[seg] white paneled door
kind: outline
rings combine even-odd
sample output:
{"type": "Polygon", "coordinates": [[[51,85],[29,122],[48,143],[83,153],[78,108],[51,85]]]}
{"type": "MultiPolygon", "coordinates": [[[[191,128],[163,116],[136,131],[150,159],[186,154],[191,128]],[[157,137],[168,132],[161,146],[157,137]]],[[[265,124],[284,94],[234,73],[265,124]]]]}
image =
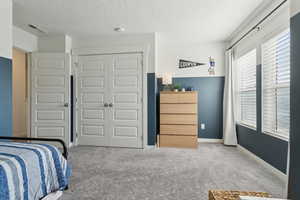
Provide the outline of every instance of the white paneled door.
{"type": "Polygon", "coordinates": [[[79,126],[77,131],[79,134],[79,144],[84,145],[106,146],[108,143],[107,127],[106,125],[108,117],[107,109],[105,106],[108,101],[107,92],[108,94],[108,70],[109,56],[80,56],[78,59],[78,70],[77,68],[78,81],[77,85],[78,91],[77,105],[78,105],[77,113],[79,126]]]}
{"type": "Polygon", "coordinates": [[[119,54],[107,55],[79,56],[78,61],[78,106],[78,120],[79,144],[84,145],[107,146],[123,147],[142,148],[142,59],[142,55],[137,53],[135,54],[119,54]]]}
{"type": "Polygon", "coordinates": [[[31,135],[34,137],[58,138],[63,140],[69,145],[69,88],[70,64],[70,57],[68,54],[50,53],[35,53],[32,55],[31,80],[31,135]]]}
{"type": "Polygon", "coordinates": [[[111,67],[109,67],[110,79],[109,90],[110,90],[109,94],[110,114],[109,118],[110,122],[110,126],[109,133],[111,146],[131,147],[142,147],[142,65],[142,58],[141,54],[117,54],[111,57],[111,67]]]}

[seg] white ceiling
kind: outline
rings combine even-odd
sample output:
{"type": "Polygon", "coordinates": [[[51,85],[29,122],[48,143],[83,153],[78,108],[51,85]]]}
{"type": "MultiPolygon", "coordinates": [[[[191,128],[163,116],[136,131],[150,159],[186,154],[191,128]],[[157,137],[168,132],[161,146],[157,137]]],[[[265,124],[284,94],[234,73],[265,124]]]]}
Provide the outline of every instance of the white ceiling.
{"type": "Polygon", "coordinates": [[[26,25],[31,24],[37,25],[51,34],[68,34],[75,37],[85,37],[90,36],[120,34],[113,31],[113,28],[120,26],[126,28],[125,34],[148,33],[159,32],[180,39],[192,40],[198,42],[225,41],[250,13],[254,11],[264,0],[13,0],[13,24],[28,31],[32,31],[26,25]]]}

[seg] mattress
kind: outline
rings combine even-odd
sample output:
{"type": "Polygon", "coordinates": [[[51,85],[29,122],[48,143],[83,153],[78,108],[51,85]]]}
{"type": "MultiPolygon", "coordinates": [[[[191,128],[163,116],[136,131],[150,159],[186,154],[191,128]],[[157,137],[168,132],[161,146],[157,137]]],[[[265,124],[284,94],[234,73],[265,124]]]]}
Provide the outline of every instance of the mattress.
{"type": "Polygon", "coordinates": [[[46,144],[33,144],[27,143],[5,142],[0,142],[0,200],[37,200],[42,198],[53,192],[64,190],[67,186],[69,177],[71,173],[71,169],[66,159],[62,155],[60,151],[54,146],[46,144]]]}

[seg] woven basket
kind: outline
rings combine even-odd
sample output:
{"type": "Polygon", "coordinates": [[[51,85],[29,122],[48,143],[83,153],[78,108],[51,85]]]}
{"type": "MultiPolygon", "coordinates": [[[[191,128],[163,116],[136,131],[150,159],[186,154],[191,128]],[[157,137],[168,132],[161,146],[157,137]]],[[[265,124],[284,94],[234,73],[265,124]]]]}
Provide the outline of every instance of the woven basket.
{"type": "Polygon", "coordinates": [[[230,191],[214,190],[210,190],[209,193],[209,200],[239,200],[239,197],[241,196],[245,196],[262,197],[271,197],[268,193],[262,192],[255,192],[237,191],[230,191]]]}

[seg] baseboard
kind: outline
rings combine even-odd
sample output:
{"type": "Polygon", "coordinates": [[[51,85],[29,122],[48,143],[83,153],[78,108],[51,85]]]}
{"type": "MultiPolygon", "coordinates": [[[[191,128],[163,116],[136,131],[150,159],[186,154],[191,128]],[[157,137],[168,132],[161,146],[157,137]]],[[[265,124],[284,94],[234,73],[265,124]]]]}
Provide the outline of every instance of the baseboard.
{"type": "Polygon", "coordinates": [[[279,178],[283,181],[287,183],[288,179],[288,176],[268,163],[251,152],[245,148],[240,145],[237,145],[238,150],[240,150],[240,151],[248,156],[260,164],[268,170],[270,171],[279,178]]]}
{"type": "Polygon", "coordinates": [[[198,138],[198,143],[223,143],[223,139],[217,139],[203,138],[198,138]]]}
{"type": "Polygon", "coordinates": [[[152,149],[156,148],[156,145],[145,145],[145,148],[143,149],[152,149]]]}

